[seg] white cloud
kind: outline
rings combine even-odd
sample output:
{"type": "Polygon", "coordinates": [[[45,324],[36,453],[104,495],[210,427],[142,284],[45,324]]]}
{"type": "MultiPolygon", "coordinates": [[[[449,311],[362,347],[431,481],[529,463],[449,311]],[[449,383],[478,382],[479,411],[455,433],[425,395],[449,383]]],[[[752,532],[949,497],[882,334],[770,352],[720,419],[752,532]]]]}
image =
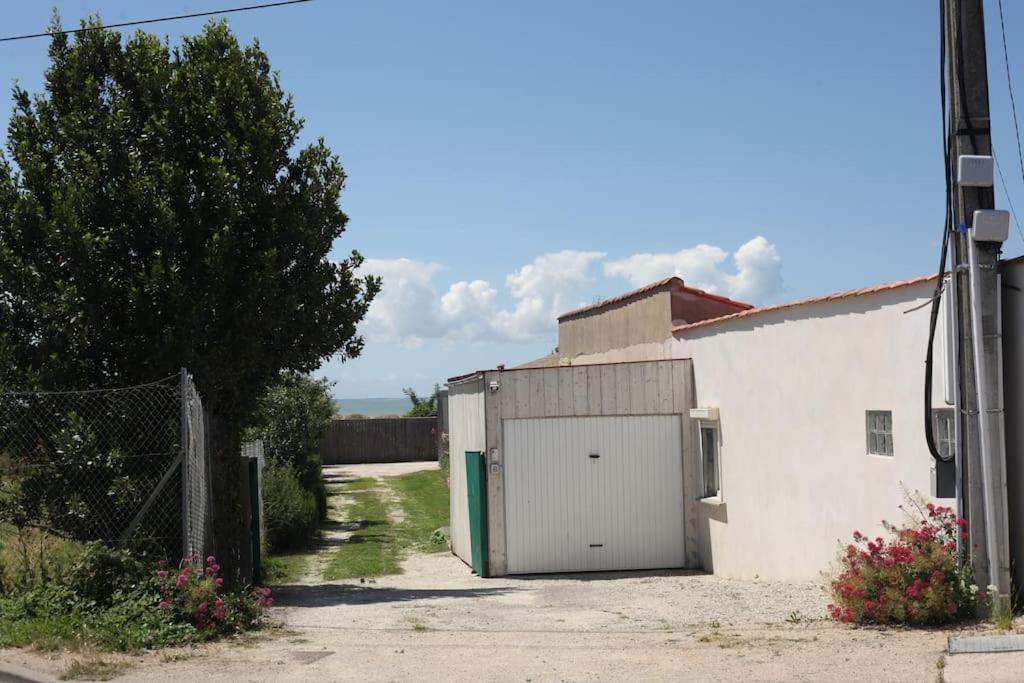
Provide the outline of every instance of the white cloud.
{"type": "Polygon", "coordinates": [[[360,271],[383,277],[383,288],[373,303],[361,329],[371,341],[417,348],[426,339],[455,339],[473,341],[535,341],[554,335],[556,314],[581,303],[583,294],[593,280],[589,272],[593,264],[603,258],[603,253],[566,250],[542,255],[507,276],[506,282],[513,304],[509,309],[499,306],[498,293],[490,283],[484,280],[460,281],[451,284],[444,294],[439,295],[433,281],[443,268],[440,264],[406,259],[366,259],[360,271]]]}
{"type": "MultiPolygon", "coordinates": [[[[360,329],[371,342],[418,348],[428,339],[472,341],[519,342],[553,341],[557,329],[556,316],[591,300],[595,267],[607,255],[596,251],[566,250],[543,254],[507,275],[503,294],[487,280],[459,280],[441,292],[436,282],[445,268],[441,264],[407,259],[366,259],[361,271],[383,276],[383,286],[360,329]]],[[[759,235],[732,253],[734,272],[725,269],[730,254],[719,247],[703,244],[673,253],[643,253],[603,263],[604,276],[623,277],[636,288],[670,275],[679,275],[691,285],[759,304],[781,292],[781,259],[775,246],[759,235]]]]}
{"type": "Polygon", "coordinates": [[[763,303],[782,292],[782,259],[775,246],[761,235],[744,244],[732,254],[735,272],[729,272],[723,268],[729,254],[720,247],[704,244],[672,253],[639,253],[620,260],[605,262],[604,275],[626,278],[635,288],[669,276],[679,276],[689,285],[744,301],[763,303]]]}

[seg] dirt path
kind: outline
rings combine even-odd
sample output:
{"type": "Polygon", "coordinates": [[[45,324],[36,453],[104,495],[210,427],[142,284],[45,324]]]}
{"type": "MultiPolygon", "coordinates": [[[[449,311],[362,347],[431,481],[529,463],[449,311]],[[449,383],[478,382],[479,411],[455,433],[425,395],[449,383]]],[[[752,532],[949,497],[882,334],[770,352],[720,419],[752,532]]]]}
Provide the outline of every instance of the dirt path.
{"type": "Polygon", "coordinates": [[[305,574],[298,580],[299,584],[310,585],[323,583],[326,566],[334,552],[359,526],[345,521],[345,509],[352,503],[352,498],[338,491],[337,486],[359,479],[372,478],[378,480],[374,490],[380,495],[388,506],[389,521],[393,524],[400,524],[405,518],[405,514],[398,504],[398,496],[386,482],[383,477],[397,476],[413,472],[438,468],[436,462],[410,462],[406,463],[390,463],[324,466],[323,473],[329,491],[328,504],[328,522],[321,527],[321,536],[305,574]]]}

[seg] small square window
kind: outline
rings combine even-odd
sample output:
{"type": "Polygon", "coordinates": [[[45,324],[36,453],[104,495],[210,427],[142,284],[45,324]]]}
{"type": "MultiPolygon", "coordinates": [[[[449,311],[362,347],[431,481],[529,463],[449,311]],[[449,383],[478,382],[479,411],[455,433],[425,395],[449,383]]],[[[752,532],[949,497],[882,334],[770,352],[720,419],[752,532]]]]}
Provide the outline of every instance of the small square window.
{"type": "Polygon", "coordinates": [[[886,456],[893,456],[892,417],[892,411],[866,411],[867,453],[886,456]]]}
{"type": "Polygon", "coordinates": [[[721,498],[720,469],[718,443],[718,429],[714,424],[702,423],[700,427],[700,441],[702,460],[703,498],[721,498]]]}
{"type": "Polygon", "coordinates": [[[942,458],[948,460],[954,456],[955,452],[955,437],[954,410],[950,408],[932,410],[933,424],[933,432],[936,446],[942,458]]]}

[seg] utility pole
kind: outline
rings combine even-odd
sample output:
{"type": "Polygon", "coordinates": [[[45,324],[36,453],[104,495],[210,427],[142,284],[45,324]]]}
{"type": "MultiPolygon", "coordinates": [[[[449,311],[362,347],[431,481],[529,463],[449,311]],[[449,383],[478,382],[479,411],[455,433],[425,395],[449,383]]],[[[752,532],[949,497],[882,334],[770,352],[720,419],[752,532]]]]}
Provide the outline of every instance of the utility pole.
{"type": "Polygon", "coordinates": [[[968,521],[970,559],[977,583],[995,585],[1002,600],[1010,594],[1010,569],[1007,519],[1000,321],[1000,283],[998,269],[1001,242],[975,239],[975,211],[994,209],[994,189],[990,186],[965,186],[958,182],[959,159],[965,155],[992,156],[984,22],[982,0],[947,0],[944,4],[950,101],[950,170],[956,187],[953,193],[953,263],[952,278],[958,340],[959,426],[958,462],[959,466],[961,513],[968,521]]]}

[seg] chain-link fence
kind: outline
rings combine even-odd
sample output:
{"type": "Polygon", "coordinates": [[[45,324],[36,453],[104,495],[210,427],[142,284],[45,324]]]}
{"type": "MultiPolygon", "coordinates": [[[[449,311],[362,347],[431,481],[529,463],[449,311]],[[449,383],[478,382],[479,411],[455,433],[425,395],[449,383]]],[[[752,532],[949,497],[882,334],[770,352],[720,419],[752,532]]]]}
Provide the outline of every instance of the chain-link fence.
{"type": "Polygon", "coordinates": [[[203,555],[210,545],[209,472],[206,451],[206,432],[202,404],[189,375],[183,371],[178,376],[150,384],[110,390],[0,393],[0,523],[21,527],[36,527],[66,538],[146,549],[169,558],[181,553],[203,555]]]}

